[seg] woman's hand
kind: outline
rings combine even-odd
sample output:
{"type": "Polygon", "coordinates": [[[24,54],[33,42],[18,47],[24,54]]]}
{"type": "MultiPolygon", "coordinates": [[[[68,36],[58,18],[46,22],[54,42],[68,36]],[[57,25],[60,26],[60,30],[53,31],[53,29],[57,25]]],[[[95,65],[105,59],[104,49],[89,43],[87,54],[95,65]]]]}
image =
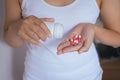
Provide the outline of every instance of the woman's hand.
{"type": "Polygon", "coordinates": [[[63,42],[59,44],[58,48],[58,52],[56,53],[61,54],[68,52],[78,51],[78,53],[84,52],[88,51],[94,39],[94,26],[96,25],[88,23],[82,23],[84,24],[79,24],[75,27],[67,38],[67,40],[66,38],[64,42],[63,40],[63,42]],[[69,40],[73,38],[75,35],[81,35],[81,39],[83,39],[76,45],[71,45],[69,40]]]}
{"type": "Polygon", "coordinates": [[[17,32],[18,36],[22,38],[24,40],[36,45],[40,45],[39,39],[40,40],[45,41],[47,37],[50,37],[51,35],[50,31],[44,23],[43,21],[53,22],[55,20],[52,18],[46,18],[40,19],[34,16],[31,16],[27,17],[25,19],[21,20],[17,23],[17,32]]]}

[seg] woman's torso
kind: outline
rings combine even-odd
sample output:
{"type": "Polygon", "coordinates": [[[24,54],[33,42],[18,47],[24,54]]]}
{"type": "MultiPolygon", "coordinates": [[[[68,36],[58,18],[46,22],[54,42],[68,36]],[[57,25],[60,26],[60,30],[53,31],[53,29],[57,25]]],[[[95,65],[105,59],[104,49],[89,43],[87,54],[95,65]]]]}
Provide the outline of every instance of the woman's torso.
{"type": "Polygon", "coordinates": [[[51,5],[47,3],[43,0],[23,0],[22,5],[22,13],[23,17],[27,17],[28,16],[33,15],[39,18],[51,18],[51,17],[55,18],[55,22],[58,22],[63,24],[64,26],[64,33],[65,31],[63,38],[59,39],[55,39],[53,38],[49,39],[45,42],[42,42],[42,46],[36,46],[29,43],[28,44],[27,60],[28,60],[32,63],[33,61],[33,66],[37,64],[38,66],[40,62],[41,61],[48,64],[51,69],[48,70],[52,70],[54,69],[53,65],[60,66],[54,71],[66,71],[73,70],[84,66],[88,64],[93,61],[97,64],[98,60],[98,58],[96,50],[94,44],[91,45],[90,49],[86,52],[80,54],[79,55],[77,51],[71,52],[61,55],[57,55],[57,47],[59,44],[61,42],[69,35],[71,31],[77,24],[82,23],[90,23],[94,24],[96,21],[99,15],[99,8],[96,2],[96,0],[76,0],[72,3],[68,5],[61,7],[51,5]],[[64,67],[67,67],[67,69],[65,70],[64,67]]]}

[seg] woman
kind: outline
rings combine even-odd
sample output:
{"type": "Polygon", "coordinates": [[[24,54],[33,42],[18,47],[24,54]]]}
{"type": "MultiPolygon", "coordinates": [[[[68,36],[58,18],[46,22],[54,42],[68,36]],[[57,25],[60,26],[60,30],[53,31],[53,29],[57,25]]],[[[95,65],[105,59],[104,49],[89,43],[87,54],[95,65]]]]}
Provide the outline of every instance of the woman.
{"type": "Polygon", "coordinates": [[[4,35],[6,42],[13,47],[18,47],[22,46],[25,42],[29,42],[27,43],[28,49],[27,54],[25,62],[25,71],[23,77],[24,80],[101,80],[102,78],[102,71],[99,62],[96,50],[94,45],[93,42],[94,37],[96,38],[104,44],[107,45],[115,47],[119,47],[120,45],[120,0],[6,0],[6,17],[4,35]],[[58,22],[63,24],[65,31],[64,29],[65,34],[64,34],[63,38],[59,39],[49,38],[51,37],[51,33],[49,29],[47,28],[50,26],[46,26],[44,22],[58,22]],[[99,27],[95,24],[96,21],[99,15],[100,14],[103,20],[105,28],[99,27]],[[74,39],[76,35],[82,36],[82,38],[80,42],[71,44],[72,43],[71,39],[74,39]]]}

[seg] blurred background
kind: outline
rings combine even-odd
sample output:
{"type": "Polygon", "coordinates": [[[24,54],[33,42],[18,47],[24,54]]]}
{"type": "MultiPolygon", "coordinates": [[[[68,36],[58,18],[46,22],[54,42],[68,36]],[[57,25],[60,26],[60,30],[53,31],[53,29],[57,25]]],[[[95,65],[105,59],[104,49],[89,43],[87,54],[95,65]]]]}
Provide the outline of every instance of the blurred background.
{"type": "Polygon", "coordinates": [[[26,49],[25,45],[24,47],[14,49],[10,47],[4,42],[3,37],[3,27],[5,16],[5,0],[0,0],[0,80],[22,80],[22,76],[24,68],[24,59],[26,54],[25,53],[26,49]]]}
{"type": "MultiPolygon", "coordinates": [[[[25,46],[23,47],[14,49],[10,47],[4,42],[3,37],[3,27],[5,16],[5,12],[4,8],[5,10],[4,4],[5,6],[5,0],[0,0],[0,80],[22,80],[22,76],[24,69],[24,63],[26,47],[25,46]]],[[[99,54],[98,54],[100,58],[101,64],[103,68],[104,72],[103,76],[103,80],[120,80],[120,48],[115,48],[101,44],[101,43],[98,42],[100,41],[95,41],[96,48],[99,54]]],[[[103,23],[98,20],[97,24],[102,25],[102,24],[103,23]]]]}

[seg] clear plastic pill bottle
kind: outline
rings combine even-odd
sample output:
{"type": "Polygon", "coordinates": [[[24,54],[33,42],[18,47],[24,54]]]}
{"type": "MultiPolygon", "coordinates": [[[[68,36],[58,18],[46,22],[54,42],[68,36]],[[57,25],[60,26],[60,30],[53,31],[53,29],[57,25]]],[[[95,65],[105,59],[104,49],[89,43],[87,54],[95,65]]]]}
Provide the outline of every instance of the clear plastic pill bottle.
{"type": "Polygon", "coordinates": [[[50,31],[52,35],[52,38],[57,38],[58,39],[63,37],[64,32],[64,28],[63,24],[51,22],[45,22],[46,25],[50,31]]]}

